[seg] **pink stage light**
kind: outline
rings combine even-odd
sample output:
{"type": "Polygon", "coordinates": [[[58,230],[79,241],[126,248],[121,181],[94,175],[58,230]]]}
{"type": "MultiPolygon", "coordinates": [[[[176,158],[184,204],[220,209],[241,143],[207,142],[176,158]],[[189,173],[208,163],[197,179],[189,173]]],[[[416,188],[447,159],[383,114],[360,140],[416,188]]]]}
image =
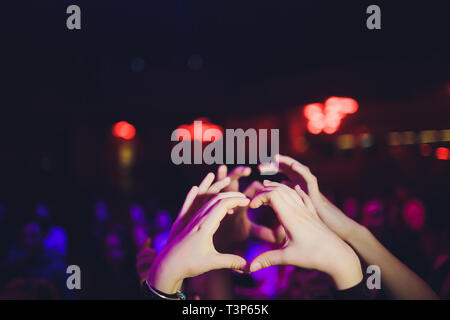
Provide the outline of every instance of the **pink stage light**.
{"type": "Polygon", "coordinates": [[[334,134],[338,130],[342,120],[346,115],[355,113],[358,109],[358,104],[353,98],[339,97],[331,97],[326,100],[324,105],[317,103],[309,104],[304,107],[304,116],[308,119],[307,128],[310,133],[314,134],[318,134],[323,131],[327,134],[334,134]]]}

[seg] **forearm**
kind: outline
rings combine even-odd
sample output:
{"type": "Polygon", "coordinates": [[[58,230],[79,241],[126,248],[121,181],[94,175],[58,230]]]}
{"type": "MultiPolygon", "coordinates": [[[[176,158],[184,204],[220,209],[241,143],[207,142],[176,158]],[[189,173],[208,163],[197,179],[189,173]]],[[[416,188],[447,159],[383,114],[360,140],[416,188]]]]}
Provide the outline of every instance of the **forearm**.
{"type": "Polygon", "coordinates": [[[381,273],[381,279],[382,285],[388,294],[395,299],[437,299],[437,296],[427,284],[417,275],[386,249],[372,234],[366,227],[359,226],[345,239],[354,249],[365,263],[369,265],[376,265],[380,267],[381,273]]]}

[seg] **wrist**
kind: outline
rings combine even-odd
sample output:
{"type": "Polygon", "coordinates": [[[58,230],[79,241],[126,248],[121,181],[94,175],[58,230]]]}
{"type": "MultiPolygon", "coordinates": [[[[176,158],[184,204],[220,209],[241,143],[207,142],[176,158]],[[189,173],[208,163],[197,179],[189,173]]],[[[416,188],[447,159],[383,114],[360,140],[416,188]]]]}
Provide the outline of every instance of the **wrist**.
{"type": "Polygon", "coordinates": [[[175,268],[165,259],[164,260],[164,254],[156,258],[150,270],[149,275],[147,279],[148,284],[154,288],[158,290],[167,294],[173,294],[180,290],[184,278],[177,273],[175,268]]]}
{"type": "Polygon", "coordinates": [[[363,277],[360,261],[358,257],[352,249],[348,247],[340,253],[336,252],[337,253],[334,257],[332,262],[328,264],[329,268],[325,271],[332,279],[336,288],[339,290],[344,290],[352,287],[358,284],[362,281],[363,277]]]}

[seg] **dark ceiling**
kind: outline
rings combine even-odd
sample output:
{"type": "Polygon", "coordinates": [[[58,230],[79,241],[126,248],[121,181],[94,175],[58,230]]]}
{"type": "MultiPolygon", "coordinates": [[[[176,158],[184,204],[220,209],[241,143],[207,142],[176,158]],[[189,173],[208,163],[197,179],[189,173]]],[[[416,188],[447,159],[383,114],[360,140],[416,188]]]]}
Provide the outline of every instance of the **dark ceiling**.
{"type": "Polygon", "coordinates": [[[370,31],[365,26],[369,1],[259,1],[97,1],[42,1],[3,3],[1,23],[6,34],[2,40],[3,79],[2,110],[3,114],[24,113],[94,117],[98,114],[119,116],[123,114],[149,117],[160,116],[163,124],[166,118],[180,120],[201,115],[222,117],[232,113],[250,113],[300,105],[332,95],[348,95],[362,101],[407,99],[442,86],[449,81],[450,61],[448,15],[443,1],[438,4],[407,1],[377,1],[382,11],[382,30],[370,31]],[[66,30],[66,7],[70,4],[80,5],[82,12],[82,31],[66,30]],[[192,55],[200,56],[203,63],[199,70],[193,71],[186,64],[192,55]],[[133,63],[140,63],[140,72],[133,72],[133,63]]]}

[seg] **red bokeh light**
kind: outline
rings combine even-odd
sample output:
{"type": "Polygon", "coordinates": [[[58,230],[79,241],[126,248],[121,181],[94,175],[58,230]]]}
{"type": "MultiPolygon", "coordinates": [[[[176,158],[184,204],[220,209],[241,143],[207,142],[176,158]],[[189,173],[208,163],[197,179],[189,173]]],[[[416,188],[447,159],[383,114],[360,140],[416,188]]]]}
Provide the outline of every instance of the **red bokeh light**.
{"type": "Polygon", "coordinates": [[[445,147],[440,147],[436,149],[436,158],[440,160],[449,160],[450,156],[449,149],[445,147]]]}
{"type": "Polygon", "coordinates": [[[184,135],[180,134],[179,135],[181,139],[179,140],[185,140],[183,139],[191,140],[195,140],[205,142],[210,142],[214,141],[214,137],[205,137],[205,132],[206,132],[210,129],[215,129],[219,131],[223,134],[223,129],[219,126],[211,123],[205,118],[200,118],[195,120],[196,121],[201,121],[201,137],[198,137],[195,133],[195,123],[194,123],[187,125],[185,124],[178,127],[178,129],[184,129],[188,131],[189,132],[189,136],[185,137],[184,135]]]}
{"type": "Polygon", "coordinates": [[[324,105],[317,103],[309,104],[304,107],[304,116],[308,119],[307,128],[310,133],[314,134],[318,134],[323,131],[327,134],[334,134],[338,130],[342,120],[346,115],[355,113],[358,109],[358,103],[352,98],[331,97],[326,100],[324,105]]]}
{"type": "Polygon", "coordinates": [[[308,131],[313,134],[319,134],[323,129],[323,127],[322,122],[320,122],[308,121],[307,126],[308,131]]]}
{"type": "Polygon", "coordinates": [[[323,113],[322,108],[323,108],[322,104],[318,103],[313,103],[315,104],[310,104],[304,107],[304,114],[307,119],[313,121],[318,119],[319,118],[323,117],[323,113]]]}
{"type": "Polygon", "coordinates": [[[135,127],[129,123],[125,121],[120,121],[115,124],[112,129],[112,132],[115,137],[120,138],[127,140],[131,140],[135,137],[136,131],[135,127]]]}

